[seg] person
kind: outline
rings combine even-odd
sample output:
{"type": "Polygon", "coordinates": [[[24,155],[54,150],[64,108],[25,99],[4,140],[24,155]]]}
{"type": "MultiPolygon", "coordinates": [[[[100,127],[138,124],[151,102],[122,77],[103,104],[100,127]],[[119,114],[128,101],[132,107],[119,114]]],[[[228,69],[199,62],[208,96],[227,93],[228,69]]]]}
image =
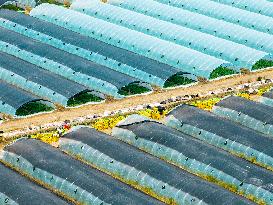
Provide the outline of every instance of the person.
{"type": "Polygon", "coordinates": [[[71,120],[65,120],[63,125],[63,129],[68,130],[71,128],[70,121],[71,120]]]}
{"type": "Polygon", "coordinates": [[[166,109],[166,108],[162,106],[158,106],[157,108],[161,116],[163,114],[166,109]]]}
{"type": "Polygon", "coordinates": [[[70,124],[64,124],[63,129],[68,130],[71,128],[70,124]]]}
{"type": "Polygon", "coordinates": [[[59,127],[57,130],[57,133],[59,137],[62,137],[63,133],[63,129],[59,127]]]}

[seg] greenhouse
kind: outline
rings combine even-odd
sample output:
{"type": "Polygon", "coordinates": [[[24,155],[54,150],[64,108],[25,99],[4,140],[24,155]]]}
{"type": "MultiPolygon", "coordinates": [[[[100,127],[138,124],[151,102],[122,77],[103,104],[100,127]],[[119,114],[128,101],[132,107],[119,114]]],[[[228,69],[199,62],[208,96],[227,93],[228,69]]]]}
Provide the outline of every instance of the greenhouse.
{"type": "Polygon", "coordinates": [[[265,16],[244,10],[209,0],[203,0],[202,3],[196,1],[174,0],[157,0],[160,2],[183,9],[215,18],[216,19],[222,20],[242,26],[248,28],[263,32],[273,34],[273,20],[271,17],[265,16]]]}
{"type": "Polygon", "coordinates": [[[43,188],[24,177],[12,170],[8,168],[2,164],[0,164],[0,175],[1,181],[0,192],[0,204],[6,204],[10,205],[25,204],[33,203],[37,204],[46,205],[50,204],[55,205],[67,205],[72,204],[63,200],[48,190],[43,188]],[[1,193],[5,193],[5,197],[1,193]]]}
{"type": "Polygon", "coordinates": [[[199,31],[205,33],[209,34],[250,47],[259,50],[272,54],[273,52],[273,36],[267,33],[260,32],[255,30],[238,25],[201,14],[192,11],[186,10],[160,3],[156,1],[150,0],[145,0],[141,1],[135,0],[123,0],[122,3],[112,3],[115,5],[147,15],[166,21],[199,31]]]}
{"type": "Polygon", "coordinates": [[[2,160],[10,166],[15,166],[22,173],[34,178],[52,189],[56,189],[67,199],[72,199],[80,203],[92,205],[98,205],[103,204],[107,205],[112,204],[118,204],[122,205],[133,204],[138,204],[157,205],[162,203],[138,191],[95,169],[83,164],[80,162],[70,157],[53,147],[40,141],[32,139],[22,139],[4,149],[5,151],[3,155],[2,160]]]}
{"type": "MultiPolygon", "coordinates": [[[[196,204],[198,202],[203,203],[195,197],[191,196],[191,193],[187,193],[172,186],[168,181],[163,181],[169,179],[171,177],[163,179],[159,174],[155,174],[158,169],[164,171],[165,164],[160,162],[160,160],[149,156],[117,140],[112,140],[110,136],[106,135],[95,130],[86,127],[70,133],[64,136],[65,138],[60,141],[60,147],[64,152],[68,153],[72,156],[78,156],[85,162],[108,172],[115,176],[126,183],[130,184],[135,183],[142,188],[139,190],[151,189],[159,197],[157,198],[164,197],[170,200],[174,200],[176,203],[181,204],[189,203],[194,199],[196,204]],[[161,189],[163,185],[165,188],[161,189]]],[[[177,173],[177,170],[173,169],[168,169],[171,171],[177,173]]]]}
{"type": "Polygon", "coordinates": [[[6,195],[5,194],[0,192],[0,201],[3,205],[4,203],[8,204],[7,203],[11,205],[18,205],[18,203],[17,203],[10,198],[6,195]]]}
{"type": "MultiPolygon", "coordinates": [[[[66,29],[63,29],[50,23],[15,12],[7,10],[0,10],[0,17],[2,21],[0,21],[0,26],[5,28],[50,45],[67,52],[108,67],[112,69],[136,78],[144,82],[145,82],[163,87],[167,79],[181,72],[180,70],[170,66],[133,53],[110,45],[100,41],[75,33],[66,29]],[[93,56],[89,54],[93,52],[93,56]],[[68,35],[63,35],[65,33],[68,35]]],[[[188,77],[194,78],[194,76],[190,76],[188,77]]]]}
{"type": "Polygon", "coordinates": [[[75,156],[81,156],[90,163],[105,170],[111,170],[111,172],[126,178],[129,181],[136,181],[140,184],[149,187],[157,192],[171,197],[179,204],[211,204],[215,199],[220,204],[225,204],[225,200],[243,203],[247,201],[242,200],[231,194],[227,194],[225,190],[208,183],[203,180],[158,159],[140,151],[131,146],[124,143],[105,134],[89,128],[80,128],[65,135],[60,147],[62,150],[75,156]],[[213,193],[210,197],[206,194],[209,190],[213,193]],[[163,185],[165,189],[161,189],[163,185]],[[189,190],[185,194],[185,190],[189,190]],[[197,200],[202,198],[202,201],[197,200]],[[223,197],[219,197],[220,194],[223,197]]]}
{"type": "Polygon", "coordinates": [[[42,98],[62,105],[67,107],[67,101],[71,98],[80,93],[85,91],[88,92],[87,88],[78,84],[60,77],[38,67],[34,65],[21,60],[13,56],[5,54],[0,52],[0,62],[1,66],[0,68],[2,75],[1,80],[16,84],[17,86],[30,92],[42,98]],[[24,81],[22,80],[19,79],[24,78],[24,81]],[[14,78],[14,80],[11,79],[14,78]]]}
{"type": "Polygon", "coordinates": [[[229,62],[219,59],[185,47],[172,43],[126,28],[95,18],[70,10],[65,9],[60,7],[48,4],[43,4],[34,8],[31,12],[31,16],[39,18],[61,26],[82,34],[110,44],[133,52],[170,65],[180,69],[184,72],[203,77],[208,78],[213,71],[219,67],[223,66],[228,68],[233,66],[229,62]],[[78,24],[80,20],[81,24],[78,24]],[[92,24],[92,27],[88,26],[92,24]]]}
{"type": "Polygon", "coordinates": [[[0,67],[1,75],[1,80],[2,80],[10,84],[25,90],[26,91],[28,91],[40,96],[43,96],[48,99],[56,103],[63,104],[65,104],[68,99],[63,96],[62,95],[51,90],[39,84],[33,82],[29,80],[10,71],[0,67]]]}
{"type": "MultiPolygon", "coordinates": [[[[268,15],[261,15],[253,11],[252,4],[244,9],[239,8],[244,2],[235,1],[233,5],[229,5],[230,1],[208,1],[210,7],[205,8],[203,3],[197,5],[189,0],[185,2],[186,8],[179,8],[183,1],[171,1],[167,4],[165,0],[152,1],[148,0],[140,2],[136,0],[109,1],[105,4],[98,1],[79,1],[68,2],[72,4],[71,9],[60,6],[61,0],[57,5],[40,2],[35,2],[39,5],[32,9],[29,15],[5,9],[0,9],[0,52],[18,59],[17,61],[36,69],[51,76],[46,80],[62,82],[62,85],[70,85],[69,93],[61,86],[48,85],[40,79],[32,78],[26,73],[15,72],[16,66],[13,70],[2,66],[2,80],[48,101],[65,106],[76,106],[90,102],[100,102],[109,96],[118,99],[128,96],[149,93],[158,87],[166,88],[192,84],[198,81],[203,82],[207,79],[216,79],[223,76],[229,76],[249,70],[257,70],[273,66],[273,36],[269,32],[260,32],[272,24],[263,23],[272,18],[268,15]],[[230,16],[225,11],[221,14],[206,13],[209,8],[229,8],[230,16]],[[238,15],[248,14],[243,20],[236,23],[238,15]],[[238,9],[241,13],[234,14],[238,9]]],[[[268,98],[262,98],[261,100],[268,102],[268,98]]],[[[255,4],[262,6],[263,2],[255,4]]],[[[267,10],[260,8],[261,12],[267,10]]]]}
{"type": "Polygon", "coordinates": [[[271,90],[263,94],[263,96],[261,96],[260,101],[262,103],[269,106],[273,107],[273,91],[271,88],[271,90]]]}
{"type": "Polygon", "coordinates": [[[119,97],[123,97],[118,94],[117,95],[118,89],[116,87],[109,83],[104,81],[85,74],[80,73],[75,71],[70,68],[59,63],[57,63],[47,58],[42,57],[21,49],[15,46],[2,41],[0,41],[0,51],[14,56],[21,59],[38,66],[42,68],[50,71],[56,74],[83,85],[93,90],[99,91],[103,93],[109,94],[111,96],[119,97]]]}
{"type": "Polygon", "coordinates": [[[273,137],[273,110],[269,106],[242,98],[243,97],[230,96],[217,103],[213,110],[214,113],[220,116],[222,116],[236,122],[245,126],[273,137]]]}
{"type": "Polygon", "coordinates": [[[213,1],[228,5],[245,10],[268,16],[273,17],[273,3],[267,0],[258,0],[260,1],[254,0],[213,0],[213,1]]]}
{"type": "Polygon", "coordinates": [[[243,158],[260,165],[269,169],[273,169],[273,153],[271,147],[271,143],[273,143],[273,139],[265,135],[259,133],[249,128],[239,125],[239,124],[220,117],[215,114],[199,109],[193,106],[185,105],[181,105],[172,111],[168,114],[167,125],[176,129],[186,134],[190,135],[203,141],[214,146],[218,147],[243,158]]]}
{"type": "Polygon", "coordinates": [[[19,115],[23,111],[19,111],[24,108],[26,106],[31,104],[32,103],[36,102],[36,106],[34,107],[37,109],[31,109],[29,114],[33,114],[37,112],[40,112],[53,110],[53,105],[50,103],[42,100],[36,96],[15,87],[0,80],[0,90],[4,92],[1,92],[0,101],[0,112],[3,113],[13,116],[19,115]]]}
{"type": "Polygon", "coordinates": [[[154,121],[146,119],[141,120],[137,119],[141,116],[129,116],[126,120],[118,125],[118,128],[113,129],[113,136],[131,144],[155,156],[165,160],[181,168],[201,177],[214,182],[220,181],[228,187],[234,192],[241,191],[247,198],[247,195],[253,195],[256,197],[269,203],[273,200],[271,192],[272,190],[266,185],[271,182],[270,178],[272,178],[271,172],[256,166],[249,162],[231,155],[227,152],[207,144],[188,135],[182,133],[176,130],[154,121]],[[256,183],[253,179],[254,178],[263,182],[263,188],[259,188],[256,183]],[[133,122],[131,118],[135,118],[136,122],[133,122]]]}
{"type": "Polygon", "coordinates": [[[237,67],[237,71],[241,68],[247,68],[251,70],[253,65],[260,60],[264,58],[267,59],[268,53],[256,50],[237,43],[236,43],[207,34],[184,27],[183,27],[151,17],[115,6],[95,1],[77,0],[70,7],[75,10],[89,15],[98,18],[147,34],[193,49],[218,58],[228,61],[237,67]]]}
{"type": "MultiPolygon", "coordinates": [[[[27,38],[14,32],[9,31],[5,29],[0,28],[0,35],[1,40],[5,42],[13,45],[25,51],[30,52],[40,57],[41,58],[45,58],[49,60],[72,69],[74,73],[70,76],[69,73],[64,72],[63,75],[68,75],[72,78],[76,73],[85,74],[86,76],[93,77],[94,83],[94,90],[116,97],[120,97],[117,93],[119,89],[132,83],[138,82],[138,80],[129,76],[120,73],[105,67],[84,59],[59,50],[45,44],[42,44],[29,38],[27,38]],[[97,82],[94,81],[97,79],[97,82]]],[[[41,66],[37,61],[35,65],[41,66]]],[[[47,61],[43,61],[43,63],[47,63],[47,61]]],[[[69,70],[66,71],[69,72],[69,70]]]]}

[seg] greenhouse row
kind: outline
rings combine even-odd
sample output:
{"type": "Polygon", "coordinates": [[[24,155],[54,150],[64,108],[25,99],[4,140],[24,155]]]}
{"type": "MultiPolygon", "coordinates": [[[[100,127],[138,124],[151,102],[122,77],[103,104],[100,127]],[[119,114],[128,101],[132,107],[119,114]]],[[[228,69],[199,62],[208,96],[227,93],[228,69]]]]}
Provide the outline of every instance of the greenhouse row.
{"type": "MultiPolygon", "coordinates": [[[[49,190],[58,190],[58,195],[70,200],[86,204],[161,204],[161,202],[143,193],[149,193],[168,204],[174,203],[181,204],[213,204],[216,198],[220,205],[231,201],[235,204],[252,204],[251,202],[225,189],[191,174],[152,156],[144,153],[117,140],[112,143],[111,137],[88,128],[83,128],[74,133],[74,137],[85,133],[86,140],[93,136],[96,144],[91,146],[90,142],[79,144],[82,141],[71,142],[65,137],[61,143],[61,149],[70,155],[71,157],[51,146],[32,139],[22,139],[7,147],[2,155],[1,161],[8,167],[14,167],[18,173],[35,180],[35,182],[49,190]],[[112,149],[113,153],[121,153],[117,156],[114,156],[110,153],[102,150],[108,150],[108,145],[113,143],[120,146],[121,150],[112,149]],[[89,159],[83,165],[75,156],[81,156],[82,160],[89,159]],[[122,153],[129,153],[127,159],[121,157],[122,153]],[[100,143],[99,136],[106,139],[100,143]],[[180,183],[172,177],[174,176],[179,179],[180,183]],[[162,175],[162,171],[169,174],[162,175]]],[[[15,202],[23,205],[22,198],[14,199],[15,202]]],[[[8,195],[7,196],[12,199],[12,196],[8,195]]]]}
{"type": "Polygon", "coordinates": [[[255,125],[247,126],[231,117],[234,115],[226,115],[214,109],[226,108],[243,114],[259,121],[271,123],[273,107],[261,102],[255,102],[239,97],[230,96],[217,103],[212,112],[205,111],[193,106],[184,104],[176,107],[168,113],[164,121],[160,122],[140,115],[130,115],[116,125],[110,135],[87,126],[75,126],[60,138],[57,147],[45,143],[36,139],[22,138],[5,147],[0,156],[0,177],[0,182],[5,184],[9,178],[17,181],[20,185],[0,186],[0,201],[7,201],[11,204],[28,204],[28,200],[34,200],[42,199],[41,204],[72,204],[77,203],[90,204],[182,204],[219,204],[223,205],[236,204],[272,204],[273,198],[272,182],[273,178],[273,153],[271,148],[272,136],[270,132],[266,133],[262,130],[258,130],[255,125]],[[252,104],[262,109],[256,109],[252,104]],[[267,115],[263,114],[266,108],[267,115]]]}
{"type": "Polygon", "coordinates": [[[58,197],[48,190],[32,182],[15,171],[8,168],[4,165],[0,163],[0,175],[1,179],[0,194],[0,203],[3,204],[15,205],[22,204],[27,204],[31,203],[45,205],[49,204],[56,205],[66,205],[71,204],[58,197]]]}
{"type": "Polygon", "coordinates": [[[129,96],[152,92],[156,88],[165,89],[171,87],[190,85],[196,82],[234,75],[246,70],[252,71],[267,68],[273,66],[273,33],[272,14],[269,9],[273,2],[263,0],[259,2],[249,1],[209,0],[199,3],[189,0],[170,1],[162,0],[124,0],[118,1],[110,0],[105,3],[91,0],[57,1],[53,4],[43,3],[44,1],[26,0],[0,2],[3,8],[10,3],[22,6],[29,11],[28,15],[21,12],[4,9],[0,9],[0,38],[1,72],[0,81],[23,95],[27,95],[31,100],[27,102],[23,100],[16,102],[3,93],[0,97],[1,101],[0,112],[16,117],[51,111],[60,106],[65,107],[73,107],[88,103],[97,103],[104,102],[108,97],[119,99],[129,96]]]}
{"type": "Polygon", "coordinates": [[[266,57],[267,53],[253,49],[237,43],[216,37],[191,29],[177,25],[148,16],[108,4],[101,4],[100,2],[92,1],[84,1],[79,0],[72,4],[71,8],[77,11],[85,13],[89,15],[121,25],[159,38],[176,43],[177,44],[197,50],[204,53],[230,62],[239,67],[245,67],[249,69],[259,60],[266,57]]]}
{"type": "Polygon", "coordinates": [[[254,0],[238,0],[234,1],[230,0],[213,0],[213,1],[228,5],[238,8],[253,12],[267,16],[273,17],[272,8],[273,10],[272,0],[262,0],[258,1],[254,0]]]}

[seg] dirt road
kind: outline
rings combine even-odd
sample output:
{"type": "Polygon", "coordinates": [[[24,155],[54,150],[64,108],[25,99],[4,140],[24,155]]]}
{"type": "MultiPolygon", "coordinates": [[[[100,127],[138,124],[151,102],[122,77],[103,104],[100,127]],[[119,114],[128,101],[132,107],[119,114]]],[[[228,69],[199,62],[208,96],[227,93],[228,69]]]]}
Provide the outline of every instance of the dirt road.
{"type": "Polygon", "coordinates": [[[206,83],[201,83],[194,85],[190,87],[178,88],[170,90],[166,90],[146,95],[137,96],[100,104],[87,105],[76,108],[70,109],[66,109],[63,111],[57,111],[50,113],[38,115],[27,118],[10,120],[0,125],[0,130],[6,132],[14,130],[21,129],[25,128],[31,125],[37,126],[48,123],[59,121],[63,121],[69,119],[71,120],[75,118],[92,114],[101,114],[105,111],[109,111],[116,110],[124,108],[128,108],[139,105],[147,103],[156,103],[167,99],[173,97],[184,95],[189,95],[207,93],[210,91],[213,91],[217,89],[223,89],[244,83],[257,81],[258,77],[273,79],[273,68],[265,70],[248,74],[235,76],[206,83]]]}

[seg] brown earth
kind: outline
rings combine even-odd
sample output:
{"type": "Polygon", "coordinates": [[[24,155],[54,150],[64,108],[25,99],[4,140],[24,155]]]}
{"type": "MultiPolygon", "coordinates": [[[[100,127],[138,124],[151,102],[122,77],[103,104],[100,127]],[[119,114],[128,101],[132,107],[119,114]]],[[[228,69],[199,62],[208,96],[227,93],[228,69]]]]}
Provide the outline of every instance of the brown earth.
{"type": "Polygon", "coordinates": [[[5,132],[21,129],[28,127],[31,125],[37,126],[53,122],[57,122],[62,121],[69,119],[71,120],[75,118],[92,114],[101,114],[107,111],[118,110],[124,108],[128,108],[139,105],[143,104],[152,103],[156,103],[167,99],[173,97],[185,95],[204,94],[217,89],[226,89],[230,87],[245,83],[257,81],[258,77],[269,79],[273,78],[273,69],[269,69],[244,75],[238,75],[231,77],[217,80],[210,82],[203,83],[199,83],[190,87],[178,88],[169,90],[159,91],[152,93],[148,95],[144,95],[131,97],[120,100],[110,100],[106,102],[101,104],[89,105],[82,106],[78,108],[69,109],[65,109],[61,111],[57,111],[50,113],[42,114],[26,118],[20,119],[15,119],[7,121],[0,125],[0,129],[5,132]]]}

